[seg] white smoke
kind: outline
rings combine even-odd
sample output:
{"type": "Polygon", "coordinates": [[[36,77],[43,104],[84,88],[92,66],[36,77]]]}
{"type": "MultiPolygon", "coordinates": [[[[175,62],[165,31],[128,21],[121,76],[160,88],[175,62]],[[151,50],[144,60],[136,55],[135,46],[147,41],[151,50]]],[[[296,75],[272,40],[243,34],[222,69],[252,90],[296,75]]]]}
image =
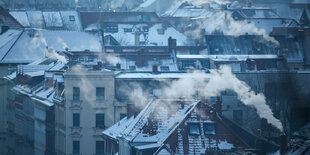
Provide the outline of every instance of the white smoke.
{"type": "MultiPolygon", "coordinates": [[[[274,38],[268,35],[265,30],[257,27],[253,22],[249,22],[246,20],[242,20],[236,21],[238,20],[233,19],[232,15],[226,11],[221,10],[217,9],[218,10],[208,10],[213,13],[212,15],[206,18],[197,18],[200,19],[204,19],[201,21],[197,22],[199,30],[200,29],[205,29],[207,34],[211,34],[215,32],[221,32],[225,35],[231,35],[237,37],[241,35],[251,34],[254,35],[259,35],[263,37],[263,39],[274,44],[275,46],[279,46],[279,42],[274,38]]],[[[224,5],[229,3],[229,1],[223,0],[183,0],[183,2],[187,2],[195,6],[198,6],[209,3],[215,3],[220,5],[224,5]]],[[[199,36],[197,30],[193,31],[194,35],[199,36]]]]}
{"type": "Polygon", "coordinates": [[[66,56],[59,55],[56,51],[51,48],[47,48],[45,51],[45,56],[50,59],[53,60],[58,60],[65,64],[67,63],[67,61],[65,57],[66,56]]]}
{"type": "Polygon", "coordinates": [[[234,20],[231,14],[227,12],[223,11],[215,11],[213,15],[209,18],[206,19],[199,23],[198,24],[200,29],[205,29],[206,33],[211,34],[215,32],[221,32],[226,35],[231,35],[236,37],[247,34],[258,35],[262,36],[265,40],[272,43],[277,46],[279,46],[279,42],[272,37],[268,35],[264,29],[257,28],[254,23],[250,22],[249,24],[247,20],[242,20],[238,21],[234,20]]]}
{"type": "Polygon", "coordinates": [[[164,95],[161,97],[168,98],[192,98],[194,97],[209,98],[213,96],[219,96],[222,91],[228,90],[232,90],[236,92],[240,101],[242,101],[245,105],[253,107],[256,109],[259,116],[266,119],[268,123],[269,123],[277,128],[282,131],[283,127],[281,123],[278,119],[273,116],[273,113],[269,106],[266,103],[265,97],[262,93],[257,94],[253,91],[251,89],[245,82],[241,81],[231,72],[231,68],[227,66],[223,66],[218,70],[210,70],[210,75],[207,79],[205,73],[199,71],[195,71],[192,75],[175,81],[171,83],[168,87],[163,88],[162,91],[164,95]]]}
{"type": "Polygon", "coordinates": [[[183,0],[183,2],[187,2],[189,3],[197,6],[200,5],[215,3],[217,4],[224,5],[230,3],[230,1],[226,0],[183,0]]]}

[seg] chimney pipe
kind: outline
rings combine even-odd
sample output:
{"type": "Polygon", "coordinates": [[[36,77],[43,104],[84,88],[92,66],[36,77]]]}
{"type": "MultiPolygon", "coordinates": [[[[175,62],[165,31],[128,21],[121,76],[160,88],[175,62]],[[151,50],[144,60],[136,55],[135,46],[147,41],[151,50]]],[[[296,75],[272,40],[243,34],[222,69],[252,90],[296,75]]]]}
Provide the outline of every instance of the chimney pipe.
{"type": "Polygon", "coordinates": [[[281,133],[280,140],[280,154],[283,155],[286,153],[287,149],[287,137],[285,133],[283,133],[282,135],[281,133]]]}
{"type": "Polygon", "coordinates": [[[220,115],[222,115],[222,103],[219,98],[218,96],[215,106],[216,110],[216,112],[220,115]]]}
{"type": "Polygon", "coordinates": [[[158,73],[158,66],[157,65],[153,65],[152,68],[152,72],[154,73],[158,73]]]}
{"type": "Polygon", "coordinates": [[[121,64],[119,63],[117,63],[116,66],[117,69],[121,69],[121,64]]]}

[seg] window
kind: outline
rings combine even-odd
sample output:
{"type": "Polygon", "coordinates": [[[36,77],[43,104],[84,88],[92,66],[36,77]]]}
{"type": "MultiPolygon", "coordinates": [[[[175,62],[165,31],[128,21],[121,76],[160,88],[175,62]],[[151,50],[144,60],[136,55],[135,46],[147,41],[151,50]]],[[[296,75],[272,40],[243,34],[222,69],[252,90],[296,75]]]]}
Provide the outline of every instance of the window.
{"type": "Polygon", "coordinates": [[[73,141],[73,154],[79,154],[80,152],[80,142],[78,141],[73,141]]]}
{"type": "Polygon", "coordinates": [[[103,155],[104,153],[104,141],[96,141],[96,155],[103,155]]]}
{"type": "Polygon", "coordinates": [[[124,32],[132,32],[134,30],[131,28],[124,28],[124,32]]]}
{"type": "Polygon", "coordinates": [[[73,127],[79,127],[80,125],[80,114],[78,113],[74,113],[73,116],[73,127]]]}
{"type": "Polygon", "coordinates": [[[78,87],[73,87],[73,100],[80,100],[80,88],[78,87]]]}
{"type": "Polygon", "coordinates": [[[118,32],[118,26],[117,25],[115,26],[109,26],[105,27],[105,32],[115,33],[118,32]]]}
{"type": "Polygon", "coordinates": [[[149,32],[149,28],[146,26],[144,27],[143,28],[144,33],[145,32],[149,32]]]}
{"type": "Polygon", "coordinates": [[[149,21],[149,16],[147,15],[141,15],[141,20],[145,22],[148,21],[149,21]]]}
{"type": "Polygon", "coordinates": [[[120,116],[120,120],[121,120],[127,116],[125,113],[121,113],[120,116]]]}
{"type": "Polygon", "coordinates": [[[100,128],[104,128],[105,126],[104,114],[103,113],[100,113],[96,114],[96,127],[100,128]]]}
{"type": "Polygon", "coordinates": [[[233,113],[233,120],[237,123],[241,125],[242,125],[243,121],[243,114],[242,110],[234,110],[233,113]]]}
{"type": "Polygon", "coordinates": [[[69,16],[69,20],[71,21],[75,21],[75,16],[69,16]]]}
{"type": "Polygon", "coordinates": [[[188,123],[189,129],[189,135],[200,135],[200,124],[198,123],[188,123]]]}
{"type": "Polygon", "coordinates": [[[199,53],[198,49],[190,49],[189,53],[191,54],[189,55],[198,55],[199,53]]]}
{"type": "Polygon", "coordinates": [[[204,123],[204,133],[207,135],[215,135],[215,124],[213,123],[204,123]]]}
{"type": "Polygon", "coordinates": [[[105,88],[103,87],[96,87],[96,100],[104,100],[105,96],[105,88]]]}
{"type": "Polygon", "coordinates": [[[169,69],[170,71],[169,66],[160,66],[160,70],[163,71],[169,71],[169,69]]]}

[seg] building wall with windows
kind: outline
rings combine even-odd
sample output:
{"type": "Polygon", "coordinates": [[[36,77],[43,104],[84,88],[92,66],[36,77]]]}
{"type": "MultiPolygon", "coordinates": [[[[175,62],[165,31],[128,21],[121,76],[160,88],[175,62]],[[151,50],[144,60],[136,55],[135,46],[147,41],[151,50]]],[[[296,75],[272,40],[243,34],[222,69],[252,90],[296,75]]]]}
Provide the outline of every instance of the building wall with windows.
{"type": "Polygon", "coordinates": [[[114,108],[115,96],[115,73],[110,71],[78,71],[70,70],[64,74],[65,96],[66,103],[65,104],[66,143],[66,154],[103,154],[105,143],[100,135],[102,131],[108,127],[112,126],[115,122],[119,120],[120,116],[116,116],[116,113],[123,113],[115,111],[118,109],[122,110],[122,108],[114,108]]]}

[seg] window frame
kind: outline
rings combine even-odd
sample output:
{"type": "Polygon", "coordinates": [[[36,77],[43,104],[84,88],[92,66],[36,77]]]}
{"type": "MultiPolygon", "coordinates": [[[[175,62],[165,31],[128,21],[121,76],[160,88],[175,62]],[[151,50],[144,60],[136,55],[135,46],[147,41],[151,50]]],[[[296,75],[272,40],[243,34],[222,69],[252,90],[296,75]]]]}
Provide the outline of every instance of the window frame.
{"type": "Polygon", "coordinates": [[[205,122],[204,124],[203,122],[203,127],[204,131],[203,131],[205,135],[216,135],[216,124],[213,122],[205,122]],[[207,125],[213,125],[214,133],[207,133],[206,131],[207,125]]]}
{"type": "Polygon", "coordinates": [[[96,87],[96,100],[105,100],[105,87],[96,87]],[[100,89],[103,90],[103,91],[103,94],[98,94],[101,93],[102,93],[102,92],[99,92],[100,89]],[[100,95],[100,96],[99,97],[99,95],[100,95]]]}
{"type": "Polygon", "coordinates": [[[80,154],[80,141],[75,140],[73,141],[72,142],[72,153],[75,154],[80,154]],[[74,148],[77,147],[79,148],[74,148]]]}
{"type": "Polygon", "coordinates": [[[96,125],[95,123],[96,127],[97,128],[105,128],[105,114],[103,113],[96,113],[95,119],[96,123],[95,121],[96,125]],[[103,116],[103,120],[101,117],[99,120],[99,116],[103,116]]]}
{"type": "Polygon", "coordinates": [[[201,135],[201,130],[200,123],[198,122],[189,122],[188,124],[187,122],[188,128],[188,134],[191,136],[197,136],[201,135]],[[199,134],[198,132],[198,134],[196,133],[191,133],[191,126],[193,126],[194,125],[198,125],[199,134]]]}
{"type": "Polygon", "coordinates": [[[75,21],[75,16],[74,15],[70,15],[69,17],[69,21],[75,21]]]}
{"type": "Polygon", "coordinates": [[[105,141],[101,140],[97,141],[96,140],[96,145],[95,148],[96,146],[95,150],[96,148],[95,152],[96,150],[96,155],[104,155],[105,153],[105,141]],[[103,143],[100,145],[103,145],[103,149],[99,151],[99,147],[98,149],[99,143],[103,143]],[[101,151],[103,152],[100,152],[101,151]]]}
{"type": "Polygon", "coordinates": [[[72,99],[75,101],[79,101],[80,99],[80,87],[75,87],[71,88],[73,89],[73,94],[72,99]],[[76,92],[78,89],[78,93],[76,92]]]}
{"type": "Polygon", "coordinates": [[[73,113],[72,116],[72,126],[75,127],[80,127],[80,113],[73,113]]]}

